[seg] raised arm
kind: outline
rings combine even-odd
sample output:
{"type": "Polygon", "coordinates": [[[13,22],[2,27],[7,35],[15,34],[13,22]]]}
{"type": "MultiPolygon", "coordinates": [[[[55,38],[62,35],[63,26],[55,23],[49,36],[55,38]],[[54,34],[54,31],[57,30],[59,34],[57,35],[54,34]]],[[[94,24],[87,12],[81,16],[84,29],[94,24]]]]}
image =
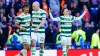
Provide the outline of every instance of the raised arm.
{"type": "Polygon", "coordinates": [[[51,10],[49,8],[49,13],[50,17],[52,20],[53,21],[59,21],[59,19],[58,18],[54,18],[52,15],[51,10]]]}
{"type": "Polygon", "coordinates": [[[75,21],[76,20],[81,20],[83,18],[87,11],[85,10],[81,16],[80,17],[76,17],[75,21]]]}

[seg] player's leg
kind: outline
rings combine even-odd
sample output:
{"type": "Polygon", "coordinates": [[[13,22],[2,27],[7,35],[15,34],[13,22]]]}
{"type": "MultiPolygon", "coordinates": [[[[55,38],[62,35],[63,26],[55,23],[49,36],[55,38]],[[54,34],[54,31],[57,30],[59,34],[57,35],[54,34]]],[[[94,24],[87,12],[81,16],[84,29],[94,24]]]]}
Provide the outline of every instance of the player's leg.
{"type": "Polygon", "coordinates": [[[22,39],[23,43],[22,41],[23,47],[23,49],[15,56],[23,56],[21,55],[26,56],[27,56],[27,50],[29,50],[28,38],[27,40],[28,36],[24,35],[23,37],[22,35],[22,39]]]}
{"type": "Polygon", "coordinates": [[[62,49],[62,56],[66,56],[67,54],[66,43],[66,37],[62,36],[61,35],[61,39],[62,49]]]}
{"type": "Polygon", "coordinates": [[[40,43],[40,56],[43,56],[44,52],[44,43],[40,43]]]}
{"type": "Polygon", "coordinates": [[[37,33],[31,33],[31,56],[36,56],[36,45],[37,37],[37,33]]]}
{"type": "MultiPolygon", "coordinates": [[[[66,53],[68,54],[69,48],[70,50],[71,42],[71,37],[66,37],[66,53]]],[[[69,55],[67,55],[67,56],[68,56],[69,55]]]]}
{"type": "Polygon", "coordinates": [[[40,44],[40,56],[43,56],[44,52],[44,46],[45,38],[45,34],[44,33],[40,33],[39,35],[38,33],[38,39],[40,40],[38,40],[40,44]]]}

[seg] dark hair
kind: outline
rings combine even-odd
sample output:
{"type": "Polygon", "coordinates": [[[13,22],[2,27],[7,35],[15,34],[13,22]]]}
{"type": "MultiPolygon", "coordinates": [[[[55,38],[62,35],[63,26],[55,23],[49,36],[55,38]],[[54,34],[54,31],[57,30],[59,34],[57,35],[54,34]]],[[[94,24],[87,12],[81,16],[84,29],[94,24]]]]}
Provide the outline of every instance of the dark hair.
{"type": "Polygon", "coordinates": [[[29,7],[30,7],[29,4],[25,3],[22,7],[22,8],[29,7]]]}
{"type": "Polygon", "coordinates": [[[66,9],[71,10],[68,8],[62,8],[61,13],[62,16],[64,11],[66,9]]]}
{"type": "Polygon", "coordinates": [[[64,10],[68,8],[62,8],[61,13],[63,15],[64,10]]]}

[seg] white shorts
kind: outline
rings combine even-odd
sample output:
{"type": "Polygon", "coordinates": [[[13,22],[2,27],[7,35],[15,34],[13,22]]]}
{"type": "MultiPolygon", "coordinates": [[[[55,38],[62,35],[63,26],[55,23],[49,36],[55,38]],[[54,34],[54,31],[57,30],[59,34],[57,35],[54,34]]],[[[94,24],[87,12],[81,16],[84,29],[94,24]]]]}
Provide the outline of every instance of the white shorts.
{"type": "Polygon", "coordinates": [[[71,37],[69,37],[61,36],[61,44],[70,45],[71,45],[71,37]]]}
{"type": "Polygon", "coordinates": [[[45,33],[36,33],[32,32],[31,35],[31,40],[35,40],[39,42],[37,43],[44,43],[45,41],[45,33]]]}
{"type": "Polygon", "coordinates": [[[30,36],[26,35],[22,35],[24,36],[19,36],[20,38],[20,42],[24,44],[24,43],[31,44],[31,41],[30,36]]]}

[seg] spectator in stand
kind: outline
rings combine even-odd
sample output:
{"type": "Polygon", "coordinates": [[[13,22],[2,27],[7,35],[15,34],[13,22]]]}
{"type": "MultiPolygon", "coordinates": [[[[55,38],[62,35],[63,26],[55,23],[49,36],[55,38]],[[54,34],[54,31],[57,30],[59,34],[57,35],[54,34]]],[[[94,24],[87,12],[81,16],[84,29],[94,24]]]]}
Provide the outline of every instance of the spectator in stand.
{"type": "Polygon", "coordinates": [[[8,5],[10,8],[14,7],[15,1],[16,0],[12,0],[10,4],[8,5]]]}
{"type": "Polygon", "coordinates": [[[5,10],[1,8],[0,11],[1,14],[5,14],[5,10]]]}
{"type": "Polygon", "coordinates": [[[99,17],[98,12],[99,14],[98,9],[99,9],[98,5],[97,0],[92,0],[92,4],[93,3],[90,9],[91,11],[91,15],[94,15],[92,16],[91,17],[92,21],[94,21],[96,25],[100,22],[99,21],[98,15],[99,17]]]}
{"type": "Polygon", "coordinates": [[[0,7],[1,9],[3,4],[1,0],[0,2],[0,7]]]}
{"type": "Polygon", "coordinates": [[[9,10],[11,10],[11,8],[14,8],[15,0],[12,0],[8,6],[7,6],[6,11],[6,15],[7,17],[10,12],[9,10]]]}
{"type": "Polygon", "coordinates": [[[19,38],[18,34],[15,33],[15,28],[14,31],[13,30],[8,38],[7,43],[7,50],[21,50],[22,48],[22,46],[20,42],[20,38],[19,38]],[[10,48],[9,49],[9,47],[10,47],[10,48]]]}
{"type": "Polygon", "coordinates": [[[66,3],[67,8],[70,8],[71,0],[65,0],[65,5],[66,3]]]}
{"type": "Polygon", "coordinates": [[[2,50],[7,41],[8,37],[8,30],[9,32],[7,24],[6,17],[3,16],[3,14],[1,14],[2,18],[1,17],[0,27],[2,30],[3,31],[2,35],[1,39],[2,37],[1,43],[2,41],[1,48],[2,50]]]}
{"type": "Polygon", "coordinates": [[[42,0],[43,2],[42,1],[43,9],[43,10],[47,11],[45,12],[48,13],[48,7],[46,1],[47,0],[42,0]]]}
{"type": "Polygon", "coordinates": [[[62,0],[60,5],[61,7],[62,8],[66,8],[63,6],[67,5],[65,3],[65,0],[62,0]]]}
{"type": "Polygon", "coordinates": [[[91,48],[94,49],[100,49],[100,25],[98,26],[97,27],[97,28],[95,32],[92,36],[91,43],[91,48]]]}
{"type": "Polygon", "coordinates": [[[0,9],[0,21],[1,23],[1,19],[3,18],[4,11],[3,13],[2,9],[0,9]]]}
{"type": "MultiPolygon", "coordinates": [[[[84,16],[83,19],[84,21],[89,20],[90,22],[90,15],[88,10],[87,12],[84,16]]],[[[89,10],[88,9],[86,5],[83,5],[83,9],[82,12],[84,12],[84,8],[85,9],[89,10]]]]}
{"type": "Polygon", "coordinates": [[[100,4],[100,0],[96,0],[98,1],[98,4],[100,4]]]}
{"type": "Polygon", "coordinates": [[[75,43],[75,47],[76,49],[78,45],[79,46],[84,49],[85,48],[84,45],[86,38],[86,33],[82,30],[82,26],[80,25],[81,24],[77,25],[77,30],[72,33],[72,39],[74,39],[75,43]]]}
{"type": "Polygon", "coordinates": [[[22,6],[20,2],[18,1],[20,0],[15,0],[14,6],[15,12],[18,12],[19,8],[23,7],[22,6]]]}
{"type": "Polygon", "coordinates": [[[94,31],[94,26],[93,21],[91,24],[90,19],[86,18],[83,20],[85,20],[83,24],[83,29],[86,33],[86,42],[91,42],[91,38],[94,31]]]}
{"type": "Polygon", "coordinates": [[[7,5],[8,6],[11,2],[11,0],[5,0],[7,5]]]}
{"type": "Polygon", "coordinates": [[[77,7],[78,5],[74,2],[73,1],[73,6],[71,8],[72,14],[74,17],[76,13],[79,12],[79,8],[77,7]]]}
{"type": "Polygon", "coordinates": [[[78,0],[71,0],[74,2],[78,5],[79,4],[78,0]]]}
{"type": "Polygon", "coordinates": [[[16,15],[13,8],[11,8],[10,13],[8,15],[9,22],[8,20],[9,33],[8,36],[10,36],[10,35],[13,30],[14,25],[15,24],[16,16],[16,15]]]}
{"type": "Polygon", "coordinates": [[[90,6],[90,0],[79,0],[79,6],[81,10],[84,4],[85,5],[88,7],[90,6]]]}
{"type": "Polygon", "coordinates": [[[10,12],[8,15],[9,21],[13,21],[16,17],[15,11],[13,7],[12,9],[11,7],[10,12]]]}
{"type": "Polygon", "coordinates": [[[2,36],[3,31],[0,27],[0,50],[4,49],[3,48],[2,45],[2,41],[3,37],[2,36]]]}
{"type": "Polygon", "coordinates": [[[100,6],[99,4],[98,12],[97,16],[98,14],[98,20],[100,25],[100,6]]]}
{"type": "Polygon", "coordinates": [[[52,39],[53,43],[52,48],[55,49],[56,49],[56,38],[59,33],[60,28],[59,30],[60,26],[59,28],[60,22],[58,22],[58,24],[53,26],[53,33],[52,37],[53,41],[52,39]],[[55,33],[55,34],[54,35],[54,33],[55,33]]]}
{"type": "Polygon", "coordinates": [[[22,8],[19,8],[18,12],[16,13],[18,17],[22,12],[22,8]]]}
{"type": "Polygon", "coordinates": [[[46,37],[45,42],[50,44],[47,45],[48,48],[52,48],[51,45],[52,47],[51,43],[53,43],[53,39],[52,34],[53,36],[53,30],[52,25],[53,27],[53,22],[49,22],[48,25],[49,25],[45,30],[46,37]]]}
{"type": "Polygon", "coordinates": [[[59,0],[50,0],[50,5],[49,3],[51,11],[52,12],[54,17],[58,17],[59,16],[60,8],[60,4],[59,0]]]}
{"type": "Polygon", "coordinates": [[[97,5],[98,3],[98,1],[96,0],[92,0],[92,5],[97,5]]]}
{"type": "MultiPolygon", "coordinates": [[[[77,30],[77,26],[79,23],[82,27],[82,19],[80,20],[75,20],[73,21],[72,30],[70,31],[75,32],[73,31],[77,30]]],[[[78,17],[80,16],[80,13],[78,12],[76,12],[75,16],[78,17]]]]}
{"type": "MultiPolygon", "coordinates": [[[[53,17],[58,17],[59,16],[60,8],[60,1],[58,0],[50,0],[50,5],[49,3],[51,11],[51,12],[53,15],[53,17]],[[52,7],[52,5],[53,5],[53,6],[52,7]]],[[[57,28],[56,25],[58,25],[58,21],[53,21],[53,25],[56,26],[54,28],[56,29],[57,28]]],[[[56,31],[53,31],[56,33],[52,35],[56,38],[56,34],[57,36],[56,31]]]]}
{"type": "Polygon", "coordinates": [[[22,0],[20,1],[23,6],[26,2],[25,0],[24,0],[22,0]]]}
{"type": "Polygon", "coordinates": [[[0,29],[0,34],[1,36],[3,32],[1,28],[0,29]]]}
{"type": "Polygon", "coordinates": [[[7,8],[7,4],[6,4],[5,0],[2,0],[3,3],[2,8],[5,10],[7,8]]]}

